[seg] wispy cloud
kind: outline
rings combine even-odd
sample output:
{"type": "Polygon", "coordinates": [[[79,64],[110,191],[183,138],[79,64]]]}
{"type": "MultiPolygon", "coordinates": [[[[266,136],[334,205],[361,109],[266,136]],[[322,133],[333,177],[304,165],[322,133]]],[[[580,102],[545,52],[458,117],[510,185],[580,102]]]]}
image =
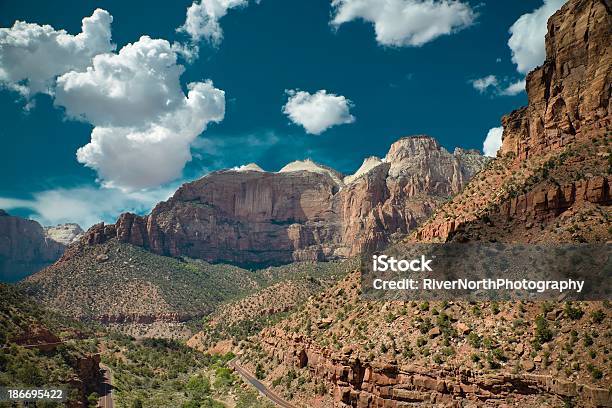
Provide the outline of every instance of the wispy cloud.
{"type": "Polygon", "coordinates": [[[7,210],[18,209],[27,209],[34,214],[30,217],[44,225],[53,225],[71,222],[77,222],[82,228],[87,228],[96,223],[101,222],[113,223],[122,212],[128,211],[140,214],[149,212],[155,204],[170,197],[179,185],[173,184],[152,190],[133,192],[127,192],[117,189],[109,189],[86,186],[71,188],[61,188],[42,191],[35,193],[28,199],[18,199],[7,197],[0,197],[0,208],[7,210]]]}
{"type": "Polygon", "coordinates": [[[507,79],[500,80],[494,75],[488,75],[486,76],[468,81],[479,93],[500,96],[513,96],[525,91],[525,79],[520,79],[513,82],[507,79]]]}

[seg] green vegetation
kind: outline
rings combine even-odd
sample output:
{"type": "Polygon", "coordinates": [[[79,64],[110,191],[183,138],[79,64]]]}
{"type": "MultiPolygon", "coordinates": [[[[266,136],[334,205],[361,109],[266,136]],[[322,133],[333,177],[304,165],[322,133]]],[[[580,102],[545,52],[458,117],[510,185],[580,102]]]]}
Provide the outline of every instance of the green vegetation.
{"type": "Polygon", "coordinates": [[[69,401],[86,403],[88,398],[95,390],[95,384],[88,382],[88,378],[79,377],[79,363],[92,357],[92,343],[85,341],[70,341],[56,346],[42,347],[24,347],[24,345],[48,343],[72,337],[74,333],[78,333],[83,337],[94,336],[91,328],[42,309],[14,287],[0,284],[0,343],[8,346],[0,348],[0,386],[23,387],[54,387],[61,386],[67,389],[69,401]],[[86,393],[82,394],[75,386],[71,385],[74,378],[81,378],[86,388],[86,393]]]}
{"type": "MultiPolygon", "coordinates": [[[[235,395],[244,407],[249,407],[254,405],[245,405],[248,399],[239,392],[241,381],[227,366],[227,362],[234,357],[231,353],[222,356],[205,354],[191,349],[176,341],[157,339],[146,339],[140,342],[124,335],[112,334],[109,340],[105,343],[106,351],[103,355],[103,362],[111,368],[114,381],[114,396],[118,406],[132,406],[141,405],[146,407],[173,406],[188,408],[193,407],[224,407],[235,395]]],[[[262,403],[259,399],[255,398],[256,403],[262,403]]]]}

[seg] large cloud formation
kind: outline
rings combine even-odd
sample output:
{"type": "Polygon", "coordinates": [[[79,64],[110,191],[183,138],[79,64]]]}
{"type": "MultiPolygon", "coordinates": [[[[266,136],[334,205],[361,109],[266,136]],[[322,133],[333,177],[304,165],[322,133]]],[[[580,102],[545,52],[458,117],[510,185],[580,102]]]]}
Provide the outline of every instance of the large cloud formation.
{"type": "Polygon", "coordinates": [[[490,129],[487,134],[487,135],[483,144],[483,151],[485,156],[494,157],[496,156],[498,151],[502,144],[503,127],[496,127],[490,129]]]}
{"type": "Polygon", "coordinates": [[[350,109],[353,105],[351,101],[343,96],[332,94],[328,94],[326,90],[319,90],[314,95],[304,91],[294,90],[288,90],[286,94],[290,97],[282,110],[290,119],[294,123],[300,125],[305,129],[307,133],[318,135],[332,126],[351,123],[355,121],[355,117],[350,114],[350,109]]]}
{"type": "Polygon", "coordinates": [[[508,43],[512,53],[512,61],[516,64],[518,73],[526,74],[530,71],[544,62],[545,58],[545,36],[547,29],[547,20],[568,0],[544,0],[544,4],[532,12],[521,15],[509,29],[511,36],[508,43]]]}
{"type": "Polygon", "coordinates": [[[331,24],[337,27],[351,21],[360,19],[373,24],[377,42],[382,45],[391,46],[421,46],[443,35],[447,35],[472,25],[477,15],[468,4],[457,0],[332,0],[332,6],[335,12],[331,24]]]}
{"type": "Polygon", "coordinates": [[[41,92],[52,93],[56,76],[72,70],[79,71],[84,69],[90,64],[92,57],[98,54],[111,51],[116,48],[111,42],[111,27],[112,17],[106,10],[96,9],[90,17],[82,18],[82,32],[76,35],[70,35],[64,30],[56,30],[48,25],[40,25],[17,21],[9,28],[0,28],[0,83],[9,88],[17,91],[26,97],[33,93],[41,92]]]}
{"type": "Polygon", "coordinates": [[[202,0],[199,2],[194,2],[187,10],[185,23],[177,30],[187,33],[195,44],[204,38],[214,45],[219,45],[223,37],[223,32],[218,20],[226,15],[229,9],[233,8],[246,6],[249,0],[202,0]]]}
{"type": "Polygon", "coordinates": [[[107,187],[115,187],[128,191],[155,187],[180,177],[183,167],[191,159],[190,146],[211,122],[219,122],[225,117],[225,92],[214,87],[211,81],[187,83],[188,93],[183,92],[180,81],[184,68],[177,63],[178,48],[167,41],[144,36],[134,43],[126,45],[117,53],[112,53],[110,26],[112,18],[108,12],[97,9],[92,16],[83,20],[83,33],[73,36],[46,26],[17,22],[13,28],[2,30],[0,37],[0,81],[6,86],[24,93],[47,92],[55,96],[55,106],[64,106],[67,116],[93,124],[90,142],[77,151],[77,161],[97,171],[101,183],[107,187]]]}

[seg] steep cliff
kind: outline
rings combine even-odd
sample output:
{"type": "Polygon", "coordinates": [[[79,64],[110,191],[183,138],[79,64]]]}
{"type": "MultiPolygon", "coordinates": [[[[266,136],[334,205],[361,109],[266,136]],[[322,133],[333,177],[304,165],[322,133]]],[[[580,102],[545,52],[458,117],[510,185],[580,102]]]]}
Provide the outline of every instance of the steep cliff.
{"type": "Polygon", "coordinates": [[[610,173],[612,168],[610,144],[612,101],[611,97],[612,87],[612,8],[609,1],[578,0],[569,2],[549,19],[546,40],[546,62],[527,76],[528,105],[503,117],[503,139],[497,162],[481,173],[453,200],[439,209],[435,216],[421,227],[413,238],[422,241],[468,240],[488,240],[533,242],[560,241],[608,241],[609,237],[610,173]]]}
{"type": "MultiPolygon", "coordinates": [[[[310,298],[304,307],[273,327],[264,330],[243,347],[243,362],[258,370],[266,383],[298,405],[318,407],[494,406],[612,406],[608,352],[609,338],[599,335],[610,329],[610,310],[606,302],[563,303],[559,302],[371,302],[360,298],[360,277],[358,271],[324,293],[310,298]]],[[[570,0],[548,20],[547,61],[527,76],[528,105],[504,117],[503,145],[496,160],[470,180],[453,199],[437,208],[435,214],[408,238],[417,242],[443,241],[566,242],[610,242],[610,175],[612,168],[610,100],[612,61],[612,7],[608,0],[570,0]]]]}
{"type": "Polygon", "coordinates": [[[224,261],[242,264],[270,264],[306,260],[325,260],[350,257],[367,248],[381,248],[396,235],[405,234],[430,215],[439,202],[458,192],[489,161],[477,152],[458,149],[452,155],[429,136],[416,136],[401,139],[394,143],[384,159],[368,158],[356,174],[344,178],[334,170],[309,161],[290,163],[278,172],[266,172],[254,165],[216,172],[181,187],[168,201],[158,204],[146,218],[124,213],[113,226],[97,226],[88,232],[83,242],[98,243],[114,237],[121,241],[141,246],[157,254],[198,258],[210,261],[224,261]]]}
{"type": "Polygon", "coordinates": [[[0,210],[0,281],[7,282],[13,282],[35,272],[56,261],[64,253],[65,245],[52,239],[45,234],[45,230],[35,221],[9,215],[6,211],[0,210]]]}

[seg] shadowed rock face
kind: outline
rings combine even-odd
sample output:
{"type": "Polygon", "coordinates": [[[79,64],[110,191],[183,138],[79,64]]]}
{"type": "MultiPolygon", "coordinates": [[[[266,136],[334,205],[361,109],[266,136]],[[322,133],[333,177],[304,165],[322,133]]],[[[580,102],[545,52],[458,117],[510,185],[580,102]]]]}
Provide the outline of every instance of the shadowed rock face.
{"type": "Polygon", "coordinates": [[[4,211],[0,209],[0,282],[14,282],[30,274],[35,272],[56,261],[62,254],[65,248],[63,244],[47,237],[41,225],[34,221],[10,215],[4,211]]]}
{"type": "Polygon", "coordinates": [[[405,234],[428,216],[441,200],[458,192],[474,173],[482,169],[488,160],[477,152],[457,149],[453,155],[440,146],[432,137],[416,136],[401,139],[392,145],[385,159],[368,158],[358,173],[343,179],[341,173],[308,161],[291,163],[277,174],[243,167],[238,170],[219,171],[182,186],[168,201],[158,204],[146,218],[124,213],[114,226],[97,225],[87,233],[84,242],[94,244],[115,236],[121,241],[144,247],[158,254],[190,257],[243,264],[270,264],[306,260],[327,260],[352,256],[367,248],[379,248],[386,244],[394,234],[405,234]]]}

